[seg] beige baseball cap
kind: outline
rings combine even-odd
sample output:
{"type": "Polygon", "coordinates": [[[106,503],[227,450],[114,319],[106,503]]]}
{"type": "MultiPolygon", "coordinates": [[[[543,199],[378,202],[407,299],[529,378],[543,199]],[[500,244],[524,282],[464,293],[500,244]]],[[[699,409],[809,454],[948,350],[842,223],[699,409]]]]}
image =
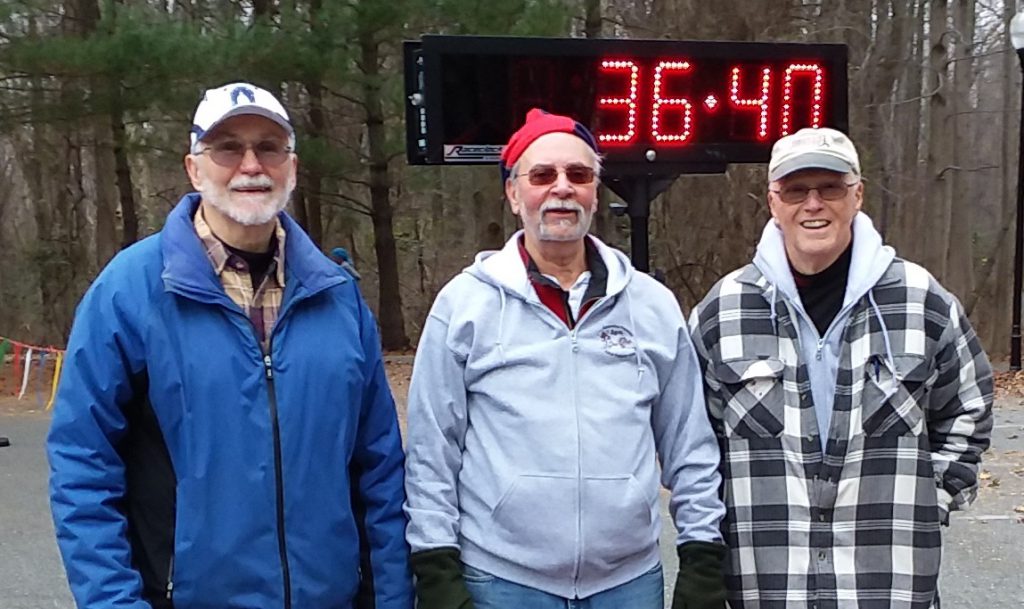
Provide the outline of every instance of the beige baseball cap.
{"type": "Polygon", "coordinates": [[[859,177],[860,173],[859,157],[852,141],[842,132],[829,128],[804,128],[792,134],[780,138],[773,146],[768,169],[768,176],[770,181],[778,180],[798,170],[815,168],[845,173],[853,173],[859,177]]]}

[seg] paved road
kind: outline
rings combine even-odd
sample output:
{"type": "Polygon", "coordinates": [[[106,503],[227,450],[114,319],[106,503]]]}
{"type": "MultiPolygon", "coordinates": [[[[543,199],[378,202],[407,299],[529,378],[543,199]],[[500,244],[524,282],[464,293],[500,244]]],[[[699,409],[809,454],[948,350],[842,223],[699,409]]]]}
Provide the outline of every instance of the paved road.
{"type": "Polygon", "coordinates": [[[7,609],[70,609],[74,607],[64,576],[64,570],[57,551],[47,497],[47,467],[43,446],[49,419],[41,413],[0,415],[0,436],[10,437],[11,446],[0,449],[0,607],[7,609]]]}
{"type": "MultiPolygon", "coordinates": [[[[986,455],[984,480],[979,499],[969,512],[955,514],[946,536],[941,588],[945,607],[1010,609],[1024,606],[1024,550],[1024,526],[1014,508],[1024,505],[1024,399],[1001,399],[997,405],[993,449],[986,455]]],[[[46,494],[47,469],[42,447],[49,419],[40,413],[5,414],[0,410],[0,436],[9,436],[13,445],[0,449],[0,607],[7,609],[73,609],[54,541],[46,494]]],[[[666,596],[671,594],[676,564],[674,552],[665,552],[666,596]]],[[[672,548],[673,531],[666,516],[662,547],[672,548]]]]}

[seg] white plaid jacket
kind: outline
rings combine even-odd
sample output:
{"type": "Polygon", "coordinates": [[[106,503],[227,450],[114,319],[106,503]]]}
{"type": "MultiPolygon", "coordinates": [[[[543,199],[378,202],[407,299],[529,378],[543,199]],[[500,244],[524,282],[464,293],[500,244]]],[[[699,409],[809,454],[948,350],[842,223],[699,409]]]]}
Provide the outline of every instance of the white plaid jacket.
{"type": "Polygon", "coordinates": [[[724,277],[691,314],[691,331],[703,369],[709,415],[723,450],[724,537],[731,550],[726,575],[731,609],[926,609],[935,603],[941,551],[940,523],[946,522],[948,511],[963,507],[975,497],[980,456],[989,444],[993,388],[990,364],[958,301],[918,265],[896,258],[869,294],[856,303],[844,330],[829,438],[823,454],[806,366],[803,362],[792,307],[752,263],[724,277]]]}

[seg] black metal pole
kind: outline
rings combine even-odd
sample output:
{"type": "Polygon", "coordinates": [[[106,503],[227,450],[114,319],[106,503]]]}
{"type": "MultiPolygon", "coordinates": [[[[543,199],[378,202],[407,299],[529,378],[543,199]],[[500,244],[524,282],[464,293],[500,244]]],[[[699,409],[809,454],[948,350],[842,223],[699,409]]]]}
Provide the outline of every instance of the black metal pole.
{"type": "MultiPolygon", "coordinates": [[[[1014,371],[1021,371],[1021,325],[1022,273],[1024,273],[1024,86],[1021,86],[1021,113],[1019,143],[1017,194],[1015,224],[1016,222],[1015,253],[1013,275],[1013,300],[1010,359],[1010,369],[1014,371]]],[[[1016,49],[1021,65],[1022,74],[1024,74],[1024,49],[1016,49]]]]}
{"type": "Polygon", "coordinates": [[[630,240],[632,264],[638,271],[649,272],[649,228],[648,223],[650,211],[649,188],[649,179],[645,177],[638,177],[634,185],[633,200],[629,201],[628,209],[631,222],[631,229],[630,240]]]}

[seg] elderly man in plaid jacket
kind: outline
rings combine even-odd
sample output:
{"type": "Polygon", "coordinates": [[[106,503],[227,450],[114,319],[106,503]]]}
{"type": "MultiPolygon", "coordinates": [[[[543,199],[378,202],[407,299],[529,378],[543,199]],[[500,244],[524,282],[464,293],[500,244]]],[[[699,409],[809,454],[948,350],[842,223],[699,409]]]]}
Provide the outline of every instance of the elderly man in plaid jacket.
{"type": "Polygon", "coordinates": [[[938,606],[937,582],[942,544],[940,525],[948,524],[948,512],[965,507],[975,496],[980,455],[989,445],[993,383],[989,362],[959,302],[922,267],[894,255],[861,209],[863,194],[858,156],[853,144],[843,133],[825,128],[801,130],[776,142],[769,166],[768,204],[773,217],[764,230],[753,262],[722,278],[691,315],[691,330],[703,369],[708,407],[723,453],[723,494],[728,510],[722,527],[730,552],[726,576],[731,609],[925,609],[938,606]]]}

